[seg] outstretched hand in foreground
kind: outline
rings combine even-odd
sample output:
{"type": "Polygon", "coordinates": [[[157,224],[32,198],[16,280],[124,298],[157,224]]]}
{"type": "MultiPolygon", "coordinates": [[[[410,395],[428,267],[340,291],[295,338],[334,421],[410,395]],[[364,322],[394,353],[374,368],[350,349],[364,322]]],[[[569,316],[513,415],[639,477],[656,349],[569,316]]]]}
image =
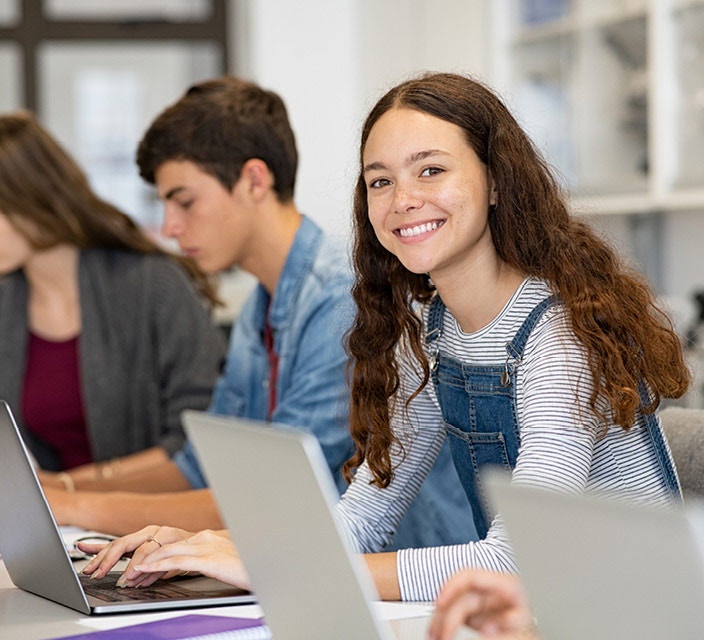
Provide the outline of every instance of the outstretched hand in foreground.
{"type": "Polygon", "coordinates": [[[520,580],[515,575],[468,569],[455,574],[444,586],[437,599],[435,612],[430,627],[429,634],[430,640],[451,640],[462,625],[466,625],[480,632],[482,638],[488,638],[506,640],[538,640],[533,623],[533,616],[520,580]]]}

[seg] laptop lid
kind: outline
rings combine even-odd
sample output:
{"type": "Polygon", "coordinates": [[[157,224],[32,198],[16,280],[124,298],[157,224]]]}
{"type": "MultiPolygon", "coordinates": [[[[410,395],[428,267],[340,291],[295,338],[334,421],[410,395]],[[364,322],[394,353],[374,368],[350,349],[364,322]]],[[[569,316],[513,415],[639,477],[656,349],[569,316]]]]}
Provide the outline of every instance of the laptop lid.
{"type": "MultiPolygon", "coordinates": [[[[213,579],[200,577],[171,584],[165,581],[143,599],[126,599],[130,593],[110,587],[102,588],[97,596],[87,595],[74,568],[55,520],[47,502],[8,404],[0,399],[0,449],[3,459],[0,469],[0,554],[12,581],[17,587],[87,614],[125,612],[247,603],[254,602],[254,596],[213,579]]],[[[142,593],[134,596],[143,598],[142,593]]]]}
{"type": "Polygon", "coordinates": [[[196,450],[204,472],[244,563],[273,637],[287,640],[346,639],[385,640],[395,636],[386,622],[377,619],[369,601],[378,598],[363,561],[352,552],[332,509],[339,498],[318,440],[309,433],[289,427],[187,411],[182,414],[183,424],[196,450]]]}
{"type": "Polygon", "coordinates": [[[541,636],[545,640],[579,640],[636,638],[642,640],[700,637],[704,628],[704,571],[700,547],[689,516],[682,508],[658,509],[582,495],[567,495],[511,483],[507,475],[493,471],[485,476],[489,495],[505,523],[527,591],[536,615],[541,636]]]}

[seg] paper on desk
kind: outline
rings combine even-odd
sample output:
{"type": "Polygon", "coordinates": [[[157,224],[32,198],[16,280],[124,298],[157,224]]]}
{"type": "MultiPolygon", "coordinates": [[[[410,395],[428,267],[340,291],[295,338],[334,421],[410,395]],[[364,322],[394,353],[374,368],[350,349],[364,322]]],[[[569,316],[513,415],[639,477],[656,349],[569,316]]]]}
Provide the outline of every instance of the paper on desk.
{"type": "Polygon", "coordinates": [[[375,613],[380,619],[391,620],[418,617],[426,617],[431,615],[433,610],[433,604],[421,602],[394,602],[379,601],[371,603],[376,610],[375,613]]]}
{"type": "MultiPolygon", "coordinates": [[[[80,619],[78,623],[88,628],[100,630],[107,630],[156,620],[176,617],[185,615],[188,611],[181,609],[162,612],[158,612],[143,614],[121,614],[117,616],[96,616],[80,619]]],[[[237,605],[235,606],[188,610],[192,612],[209,613],[221,616],[252,618],[262,617],[262,609],[257,605],[237,605]]]]}
{"type": "Polygon", "coordinates": [[[73,526],[60,526],[59,529],[62,537],[67,548],[71,548],[75,542],[80,538],[97,536],[98,538],[107,537],[113,537],[102,533],[73,526]]]}

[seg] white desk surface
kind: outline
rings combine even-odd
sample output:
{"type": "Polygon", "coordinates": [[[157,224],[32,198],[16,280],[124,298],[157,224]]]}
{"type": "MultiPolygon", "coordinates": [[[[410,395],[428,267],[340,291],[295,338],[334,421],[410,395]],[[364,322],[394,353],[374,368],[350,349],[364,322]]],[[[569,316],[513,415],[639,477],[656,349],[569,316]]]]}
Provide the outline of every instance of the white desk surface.
{"type": "MultiPolygon", "coordinates": [[[[18,589],[12,583],[3,564],[0,560],[0,640],[41,640],[90,632],[100,628],[109,628],[134,624],[161,617],[187,614],[187,610],[168,613],[155,613],[134,615],[126,614],[89,617],[66,607],[18,589]],[[115,620],[124,621],[124,625],[114,625],[115,620]]],[[[430,605],[409,603],[378,603],[382,617],[393,620],[413,616],[419,616],[415,619],[399,620],[397,632],[402,640],[420,640],[426,636],[425,629],[429,620],[430,605]]],[[[211,608],[206,611],[217,615],[240,615],[247,617],[261,615],[259,608],[255,606],[211,608]]],[[[477,637],[470,633],[462,638],[477,637]]]]}

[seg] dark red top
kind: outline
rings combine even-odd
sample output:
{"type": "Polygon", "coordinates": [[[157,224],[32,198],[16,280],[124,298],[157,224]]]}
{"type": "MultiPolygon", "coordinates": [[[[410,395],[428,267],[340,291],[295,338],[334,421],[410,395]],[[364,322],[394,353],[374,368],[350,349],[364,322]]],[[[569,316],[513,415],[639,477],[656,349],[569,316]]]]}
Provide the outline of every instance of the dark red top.
{"type": "Polygon", "coordinates": [[[269,321],[269,309],[267,306],[267,311],[263,338],[269,361],[269,399],[267,419],[271,421],[276,407],[277,395],[278,363],[278,355],[274,349],[274,342],[273,331],[269,321]]]}
{"type": "Polygon", "coordinates": [[[78,354],[78,337],[65,341],[56,342],[44,339],[30,332],[27,359],[26,373],[22,393],[22,413],[26,428],[55,450],[64,470],[93,461],[86,425],[80,385],[78,354]]]}

